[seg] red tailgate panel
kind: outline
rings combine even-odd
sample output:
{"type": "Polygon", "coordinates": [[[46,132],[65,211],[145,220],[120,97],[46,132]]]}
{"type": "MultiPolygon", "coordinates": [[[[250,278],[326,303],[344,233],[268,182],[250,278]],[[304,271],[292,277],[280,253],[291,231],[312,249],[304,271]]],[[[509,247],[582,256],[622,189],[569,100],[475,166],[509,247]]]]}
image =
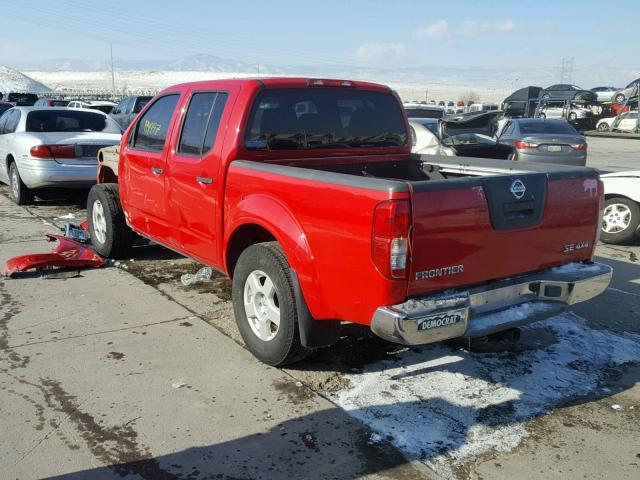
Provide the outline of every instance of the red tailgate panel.
{"type": "Polygon", "coordinates": [[[412,193],[413,232],[412,237],[412,259],[408,295],[412,296],[452,288],[475,284],[538,270],[573,261],[590,260],[599,214],[599,181],[594,178],[548,180],[545,205],[541,222],[535,226],[509,230],[495,230],[492,226],[490,213],[483,186],[412,193]],[[564,253],[565,246],[587,241],[589,246],[564,253]]]}

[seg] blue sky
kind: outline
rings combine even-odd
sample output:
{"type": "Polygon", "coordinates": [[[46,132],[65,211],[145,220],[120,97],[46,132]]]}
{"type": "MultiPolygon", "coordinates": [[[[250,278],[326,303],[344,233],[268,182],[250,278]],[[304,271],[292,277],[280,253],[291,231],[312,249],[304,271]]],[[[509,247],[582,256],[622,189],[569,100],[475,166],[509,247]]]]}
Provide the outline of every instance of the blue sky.
{"type": "Polygon", "coordinates": [[[113,43],[114,57],[131,60],[176,58],[192,54],[205,53],[242,61],[284,65],[340,64],[379,67],[407,67],[419,65],[505,67],[558,66],[562,57],[574,57],[576,66],[598,64],[638,68],[640,64],[638,36],[640,21],[640,0],[619,0],[612,4],[600,1],[464,1],[370,0],[264,1],[128,0],[0,0],[3,17],[0,63],[6,65],[57,58],[104,60],[108,58],[109,42],[113,43]]]}

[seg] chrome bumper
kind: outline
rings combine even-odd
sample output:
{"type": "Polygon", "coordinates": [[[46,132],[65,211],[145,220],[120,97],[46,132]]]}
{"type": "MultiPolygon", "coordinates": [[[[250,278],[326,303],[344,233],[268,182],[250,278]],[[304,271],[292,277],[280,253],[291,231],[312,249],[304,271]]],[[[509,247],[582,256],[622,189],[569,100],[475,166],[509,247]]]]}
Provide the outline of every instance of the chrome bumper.
{"type": "Polygon", "coordinates": [[[611,267],[597,263],[573,263],[559,267],[498,281],[485,285],[464,290],[413,298],[401,304],[379,307],[372,318],[371,329],[377,336],[393,342],[410,345],[426,344],[456,337],[478,337],[527,324],[562,313],[570,305],[589,300],[604,292],[610,283],[612,275],[611,267]]]}

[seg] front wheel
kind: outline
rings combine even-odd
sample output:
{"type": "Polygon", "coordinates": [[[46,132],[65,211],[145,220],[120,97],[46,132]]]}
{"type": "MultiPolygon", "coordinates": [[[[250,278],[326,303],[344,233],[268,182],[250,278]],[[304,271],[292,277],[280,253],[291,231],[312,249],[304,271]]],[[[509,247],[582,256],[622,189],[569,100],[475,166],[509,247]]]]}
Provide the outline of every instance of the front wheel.
{"type": "Polygon", "coordinates": [[[546,119],[546,114],[542,113],[540,113],[539,116],[539,118],[544,119],[546,119]]]}
{"type": "Polygon", "coordinates": [[[278,242],[254,244],[241,253],[234,270],[232,294],[234,312],[237,325],[244,342],[253,355],[263,362],[273,366],[281,366],[300,361],[313,351],[301,345],[295,296],[288,262],[278,242]]]}
{"type": "Polygon", "coordinates": [[[627,198],[621,197],[614,197],[606,200],[601,228],[601,238],[603,242],[614,244],[624,244],[632,242],[636,236],[636,232],[640,224],[640,208],[637,203],[627,198]]]}
{"type": "Polygon", "coordinates": [[[22,180],[17,166],[15,162],[12,162],[9,168],[10,186],[11,187],[10,192],[11,199],[18,205],[26,205],[32,203],[34,199],[34,195],[32,191],[28,189],[22,180]]]}
{"type": "Polygon", "coordinates": [[[118,184],[97,184],[92,187],[89,193],[87,203],[87,215],[91,240],[93,246],[97,253],[106,258],[123,258],[128,252],[134,239],[134,232],[127,226],[119,197],[118,184]]]}
{"type": "Polygon", "coordinates": [[[620,94],[616,95],[614,100],[615,100],[616,103],[620,104],[624,103],[625,99],[625,95],[623,94],[620,94]]]}
{"type": "Polygon", "coordinates": [[[576,121],[577,119],[577,114],[572,112],[568,116],[568,120],[571,121],[576,121]]]}
{"type": "Polygon", "coordinates": [[[609,131],[609,125],[605,122],[604,122],[597,126],[598,131],[605,132],[609,131]]]}

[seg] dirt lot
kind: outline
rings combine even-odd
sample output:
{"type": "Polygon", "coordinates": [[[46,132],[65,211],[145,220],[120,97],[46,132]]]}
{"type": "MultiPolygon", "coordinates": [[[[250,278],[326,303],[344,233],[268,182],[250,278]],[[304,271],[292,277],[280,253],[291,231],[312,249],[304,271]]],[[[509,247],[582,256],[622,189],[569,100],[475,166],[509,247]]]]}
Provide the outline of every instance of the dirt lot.
{"type": "MultiPolygon", "coordinates": [[[[284,371],[372,429],[371,443],[390,441],[410,459],[420,461],[442,477],[460,479],[483,478],[637,478],[640,460],[640,267],[640,246],[597,246],[598,260],[614,266],[615,276],[610,289],[599,298],[568,313],[524,329],[520,343],[491,344],[469,350],[443,344],[407,348],[382,341],[358,325],[344,325],[343,336],[335,346],[318,351],[311,359],[284,371]]],[[[202,265],[155,245],[139,242],[130,258],[111,267],[123,269],[157,290],[241,345],[230,305],[230,281],[215,273],[212,279],[185,288],[179,280],[183,273],[195,273],[202,265]]],[[[84,218],[85,192],[64,192],[61,196],[54,194],[27,208],[51,229],[60,228],[67,222],[80,223],[84,218]]],[[[8,196],[6,187],[2,186],[0,195],[8,196]]]]}

